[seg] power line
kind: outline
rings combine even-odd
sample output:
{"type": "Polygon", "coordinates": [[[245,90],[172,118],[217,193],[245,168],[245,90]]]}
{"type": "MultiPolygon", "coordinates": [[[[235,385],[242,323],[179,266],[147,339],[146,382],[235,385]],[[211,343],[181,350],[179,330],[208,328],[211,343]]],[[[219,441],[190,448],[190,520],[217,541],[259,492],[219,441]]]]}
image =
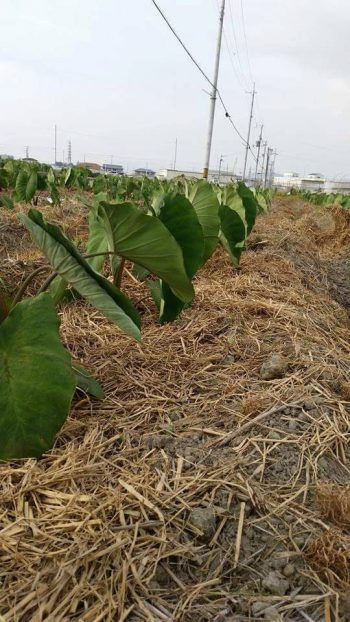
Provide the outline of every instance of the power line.
{"type": "Polygon", "coordinates": [[[240,4],[241,6],[242,24],[243,28],[243,32],[245,43],[247,58],[247,63],[249,71],[251,81],[254,82],[254,79],[253,79],[251,66],[249,54],[248,44],[246,32],[245,21],[243,5],[243,0],[241,0],[240,4]]]}
{"type": "Polygon", "coordinates": [[[245,85],[244,85],[240,76],[235,66],[233,59],[236,55],[232,50],[229,44],[229,41],[226,32],[225,28],[223,32],[226,46],[228,54],[228,57],[230,61],[232,68],[241,88],[244,90],[245,89],[245,85]]]}
{"type": "Polygon", "coordinates": [[[236,36],[235,28],[234,23],[233,12],[231,4],[231,0],[229,0],[228,4],[229,6],[230,19],[233,36],[234,43],[235,45],[238,62],[242,76],[246,84],[245,88],[249,87],[249,81],[246,77],[243,68],[240,57],[239,51],[238,40],[236,36]]]}
{"type": "MultiPolygon", "coordinates": [[[[156,0],[151,0],[154,5],[171,31],[174,35],[186,53],[197,68],[214,90],[215,87],[213,83],[196,60],[175,30],[159,6],[156,0]]],[[[221,94],[218,88],[216,90],[217,95],[224,110],[226,118],[228,119],[237,134],[246,146],[247,142],[237,128],[232,119],[224,102],[221,94]]],[[[249,145],[249,148],[255,160],[255,156],[249,145]]]]}
{"type": "Polygon", "coordinates": [[[168,26],[178,41],[192,61],[196,66],[201,73],[211,86],[214,88],[213,82],[209,78],[183,42],[161,9],[155,0],[151,0],[154,5],[168,26]]]}
{"type": "MultiPolygon", "coordinates": [[[[224,25],[223,29],[223,33],[228,55],[232,68],[237,79],[242,89],[245,90],[246,86],[244,85],[240,75],[236,68],[234,61],[234,60],[237,55],[237,54],[231,46],[231,45],[228,32],[224,25]]],[[[219,7],[218,0],[213,0],[216,5],[219,11],[219,7]]]]}

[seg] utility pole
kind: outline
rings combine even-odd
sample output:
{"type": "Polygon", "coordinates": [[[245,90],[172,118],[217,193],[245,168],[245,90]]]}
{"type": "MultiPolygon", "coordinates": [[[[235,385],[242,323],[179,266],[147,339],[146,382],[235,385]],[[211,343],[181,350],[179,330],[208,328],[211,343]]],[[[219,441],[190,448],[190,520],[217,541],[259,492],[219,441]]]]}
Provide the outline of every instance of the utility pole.
{"type": "Polygon", "coordinates": [[[259,138],[256,144],[257,148],[258,148],[257,155],[255,172],[254,177],[254,181],[256,184],[258,170],[260,155],[260,153],[262,142],[263,124],[261,124],[260,129],[260,133],[259,138]]]}
{"type": "Polygon", "coordinates": [[[72,155],[71,140],[69,140],[68,143],[68,164],[71,164],[72,162],[72,155]]]}
{"type": "Polygon", "coordinates": [[[209,122],[207,143],[204,169],[203,176],[206,180],[208,177],[212,141],[214,121],[217,93],[217,88],[219,71],[221,47],[223,27],[225,7],[225,0],[222,0],[219,21],[219,30],[218,34],[216,54],[214,71],[213,88],[210,97],[211,101],[210,103],[209,122]]]}
{"type": "Polygon", "coordinates": [[[173,170],[176,170],[177,155],[178,145],[178,140],[176,137],[175,144],[175,150],[174,157],[173,170]]]}
{"type": "Polygon", "coordinates": [[[252,97],[251,104],[249,120],[248,129],[247,139],[246,143],[245,156],[244,164],[242,181],[244,182],[245,180],[247,163],[248,155],[250,144],[250,139],[251,127],[253,116],[253,112],[255,96],[256,93],[255,88],[255,82],[253,86],[253,90],[251,93],[252,97]]]}
{"type": "Polygon", "coordinates": [[[25,156],[28,160],[29,156],[29,146],[25,146],[25,156]]]}
{"type": "Polygon", "coordinates": [[[273,182],[274,175],[275,171],[275,164],[277,156],[278,154],[276,149],[273,153],[273,159],[271,163],[269,180],[270,180],[269,186],[270,184],[270,187],[273,182]]]}
{"type": "Polygon", "coordinates": [[[273,150],[272,148],[268,148],[267,151],[267,155],[265,172],[264,183],[264,187],[266,187],[267,183],[268,175],[270,160],[273,150]]]}
{"type": "Polygon", "coordinates": [[[222,155],[221,154],[219,162],[218,179],[218,183],[220,183],[221,171],[222,161],[223,163],[224,159],[222,155]]]}
{"type": "Polygon", "coordinates": [[[234,161],[232,175],[233,173],[233,178],[235,175],[235,171],[237,163],[238,158],[236,157],[234,161]]]}
{"type": "Polygon", "coordinates": [[[54,163],[56,163],[57,159],[57,126],[55,123],[54,130],[54,163]]]}
{"type": "Polygon", "coordinates": [[[261,170],[261,184],[263,184],[263,179],[265,167],[265,161],[267,149],[267,146],[268,144],[266,140],[264,143],[263,141],[263,149],[264,147],[263,156],[261,170]]]}

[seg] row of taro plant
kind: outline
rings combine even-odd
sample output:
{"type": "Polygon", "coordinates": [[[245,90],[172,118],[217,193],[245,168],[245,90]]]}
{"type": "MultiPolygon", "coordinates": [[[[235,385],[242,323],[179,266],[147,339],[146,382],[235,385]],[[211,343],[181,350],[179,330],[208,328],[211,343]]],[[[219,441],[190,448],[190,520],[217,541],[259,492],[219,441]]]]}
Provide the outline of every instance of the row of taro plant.
{"type": "Polygon", "coordinates": [[[25,202],[37,206],[39,198],[51,204],[59,204],[62,193],[64,189],[89,192],[96,194],[103,192],[107,194],[110,199],[128,199],[149,204],[156,189],[161,186],[166,185],[166,182],[160,182],[156,179],[121,177],[93,172],[86,168],[75,166],[57,170],[45,164],[10,159],[6,160],[0,160],[0,207],[12,209],[17,202],[25,202]]]}
{"type": "MultiPolygon", "coordinates": [[[[59,338],[59,322],[55,305],[68,293],[75,293],[101,312],[127,334],[140,340],[140,317],[133,303],[121,290],[125,260],[134,264],[134,273],[146,282],[157,304],[161,323],[174,320],[185,306],[191,303],[194,296],[193,277],[211,256],[220,242],[227,251],[236,267],[258,212],[267,207],[266,197],[256,197],[243,183],[223,189],[204,182],[188,183],[184,182],[147,184],[147,193],[131,202],[124,194],[126,180],[121,185],[121,197],[115,187],[96,190],[89,202],[89,237],[86,250],[83,254],[58,226],[46,222],[40,212],[33,208],[18,216],[46,257],[51,272],[35,297],[25,297],[26,289],[38,270],[26,278],[14,299],[10,300],[0,291],[0,459],[7,459],[41,455],[52,446],[56,435],[67,417],[77,385],[99,398],[103,396],[102,389],[84,370],[74,363],[59,338]],[[107,258],[109,259],[113,282],[102,274],[107,258]]],[[[140,192],[139,181],[126,195],[140,192]]]]}
{"type": "Polygon", "coordinates": [[[346,209],[350,209],[350,194],[334,193],[330,193],[318,192],[314,193],[309,191],[301,191],[296,193],[304,200],[313,204],[326,207],[333,205],[339,205],[346,209]]]}

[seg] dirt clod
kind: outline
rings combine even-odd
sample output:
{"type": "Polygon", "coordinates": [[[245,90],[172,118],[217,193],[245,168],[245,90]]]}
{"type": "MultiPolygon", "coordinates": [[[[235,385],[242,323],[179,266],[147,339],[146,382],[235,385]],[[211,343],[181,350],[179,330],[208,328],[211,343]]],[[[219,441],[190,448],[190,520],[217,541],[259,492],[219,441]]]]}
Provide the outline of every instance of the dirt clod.
{"type": "Polygon", "coordinates": [[[288,578],[292,577],[295,573],[295,568],[294,564],[288,564],[284,567],[283,571],[283,575],[287,578],[288,578]]]}
{"type": "Polygon", "coordinates": [[[198,537],[205,542],[209,542],[213,536],[215,532],[216,524],[216,517],[214,509],[209,506],[205,508],[199,507],[195,508],[190,512],[189,519],[190,524],[200,531],[202,532],[202,535],[198,537]]]}
{"type": "Polygon", "coordinates": [[[275,595],[284,596],[290,587],[289,582],[276,572],[271,571],[262,581],[262,586],[270,592],[275,595]]]}
{"type": "Polygon", "coordinates": [[[279,378],[285,375],[287,371],[288,367],[288,361],[281,354],[275,353],[266,361],[262,364],[260,372],[260,377],[264,380],[271,380],[279,378]]]}

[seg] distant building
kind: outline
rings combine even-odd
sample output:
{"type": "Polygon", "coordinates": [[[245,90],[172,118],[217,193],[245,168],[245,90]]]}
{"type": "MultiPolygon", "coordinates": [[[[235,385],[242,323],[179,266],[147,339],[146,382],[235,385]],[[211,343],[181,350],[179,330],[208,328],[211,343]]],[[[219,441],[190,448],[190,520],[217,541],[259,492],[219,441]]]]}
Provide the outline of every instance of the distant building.
{"type": "Polygon", "coordinates": [[[307,190],[312,192],[316,192],[323,191],[325,186],[326,181],[324,176],[320,174],[316,173],[312,173],[306,176],[300,176],[296,173],[284,173],[286,174],[274,176],[273,181],[273,186],[277,189],[289,191],[293,188],[297,190],[307,190]]]}
{"type": "Polygon", "coordinates": [[[96,163],[86,162],[79,162],[78,161],[77,166],[81,168],[85,168],[90,170],[93,172],[101,172],[101,167],[100,165],[96,163]]]}
{"type": "Polygon", "coordinates": [[[325,183],[324,187],[324,191],[327,193],[333,193],[350,194],[350,180],[327,180],[325,183]]]}
{"type": "Polygon", "coordinates": [[[104,163],[102,166],[102,170],[107,173],[113,175],[122,175],[124,174],[124,170],[122,165],[112,164],[108,163],[104,163]]]}
{"type": "MultiPolygon", "coordinates": [[[[157,177],[161,179],[165,179],[169,180],[173,179],[177,177],[184,177],[188,179],[203,179],[203,172],[197,171],[192,171],[169,169],[163,169],[158,172],[157,177]]],[[[220,172],[217,170],[210,170],[208,174],[208,181],[224,185],[235,182],[242,179],[241,175],[237,175],[232,172],[221,170],[220,172]]]]}
{"type": "Polygon", "coordinates": [[[155,177],[156,175],[155,171],[152,170],[147,168],[138,168],[136,169],[135,169],[133,174],[136,176],[142,176],[151,177],[155,177]]]}
{"type": "Polygon", "coordinates": [[[0,160],[12,160],[15,158],[11,155],[5,154],[0,154],[0,160]]]}
{"type": "Polygon", "coordinates": [[[24,157],[26,158],[22,158],[21,161],[29,163],[39,163],[39,161],[37,159],[29,157],[24,157]]]}

